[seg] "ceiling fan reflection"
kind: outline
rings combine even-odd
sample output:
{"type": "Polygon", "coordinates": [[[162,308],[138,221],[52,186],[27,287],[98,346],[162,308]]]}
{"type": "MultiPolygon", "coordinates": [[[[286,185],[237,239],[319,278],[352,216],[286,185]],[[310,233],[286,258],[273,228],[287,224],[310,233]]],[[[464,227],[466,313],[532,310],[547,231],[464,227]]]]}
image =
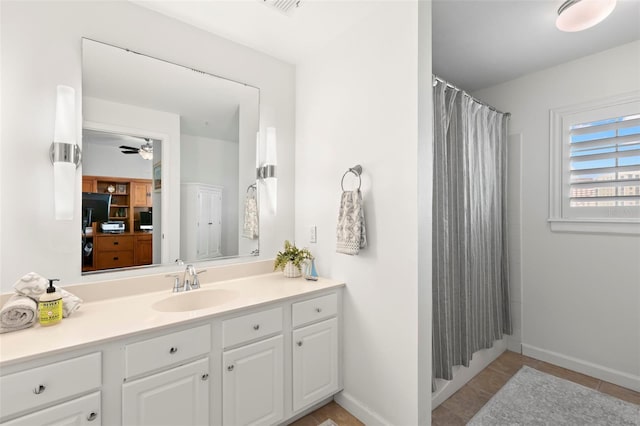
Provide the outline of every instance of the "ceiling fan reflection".
{"type": "Polygon", "coordinates": [[[138,148],[124,145],[120,145],[119,148],[123,154],[139,154],[143,159],[147,160],[151,160],[153,157],[153,146],[149,139],[145,137],[145,143],[138,148]]]}

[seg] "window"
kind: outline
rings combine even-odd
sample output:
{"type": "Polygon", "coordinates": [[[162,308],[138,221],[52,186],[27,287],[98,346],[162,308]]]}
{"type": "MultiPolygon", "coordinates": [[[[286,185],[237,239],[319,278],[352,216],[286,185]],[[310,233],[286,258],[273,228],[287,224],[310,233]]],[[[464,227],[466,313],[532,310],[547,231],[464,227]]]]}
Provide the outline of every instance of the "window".
{"type": "Polygon", "coordinates": [[[623,233],[640,234],[640,92],[629,95],[578,106],[551,110],[551,155],[550,222],[552,231],[574,231],[623,233]]]}

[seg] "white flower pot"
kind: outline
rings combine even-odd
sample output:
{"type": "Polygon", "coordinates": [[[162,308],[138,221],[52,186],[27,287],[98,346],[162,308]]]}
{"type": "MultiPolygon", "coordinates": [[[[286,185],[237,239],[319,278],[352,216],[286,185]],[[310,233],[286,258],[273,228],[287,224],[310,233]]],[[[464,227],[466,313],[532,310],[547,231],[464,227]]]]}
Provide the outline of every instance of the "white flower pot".
{"type": "Polygon", "coordinates": [[[300,277],[301,275],[301,271],[290,261],[285,264],[283,271],[285,277],[292,278],[300,277]]]}

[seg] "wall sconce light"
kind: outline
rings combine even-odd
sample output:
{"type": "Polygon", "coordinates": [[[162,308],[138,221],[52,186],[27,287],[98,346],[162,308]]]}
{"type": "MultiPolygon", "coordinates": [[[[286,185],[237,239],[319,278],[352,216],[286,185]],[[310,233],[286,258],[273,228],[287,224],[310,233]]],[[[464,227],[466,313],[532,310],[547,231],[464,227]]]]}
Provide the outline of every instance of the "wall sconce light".
{"type": "Polygon", "coordinates": [[[269,205],[269,209],[272,214],[275,214],[277,210],[277,145],[276,130],[273,126],[266,129],[266,137],[263,141],[264,143],[260,145],[260,138],[258,135],[258,145],[257,154],[258,158],[257,165],[257,178],[263,182],[265,187],[269,205]]]}
{"type": "Polygon", "coordinates": [[[556,20],[556,27],[562,31],[569,32],[575,32],[584,30],[594,26],[604,20],[614,9],[616,5],[616,0],[566,0],[558,10],[558,16],[556,20]]]}
{"type": "Polygon", "coordinates": [[[57,91],[54,137],[50,150],[50,156],[54,172],[54,196],[55,216],[56,220],[72,220],[74,211],[76,169],[81,163],[81,151],[76,142],[76,125],[75,90],[71,87],[59,85],[57,91]]]}

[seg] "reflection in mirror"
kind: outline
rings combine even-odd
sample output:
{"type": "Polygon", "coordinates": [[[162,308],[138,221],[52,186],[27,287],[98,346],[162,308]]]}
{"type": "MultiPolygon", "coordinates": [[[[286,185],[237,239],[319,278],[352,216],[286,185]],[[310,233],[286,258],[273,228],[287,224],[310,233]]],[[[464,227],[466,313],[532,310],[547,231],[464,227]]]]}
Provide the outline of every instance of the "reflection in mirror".
{"type": "Polygon", "coordinates": [[[258,214],[244,214],[255,205],[256,134],[259,126],[259,89],[127,50],[83,38],[83,188],[82,273],[148,265],[170,264],[179,259],[189,262],[258,254],[258,214]]]}

